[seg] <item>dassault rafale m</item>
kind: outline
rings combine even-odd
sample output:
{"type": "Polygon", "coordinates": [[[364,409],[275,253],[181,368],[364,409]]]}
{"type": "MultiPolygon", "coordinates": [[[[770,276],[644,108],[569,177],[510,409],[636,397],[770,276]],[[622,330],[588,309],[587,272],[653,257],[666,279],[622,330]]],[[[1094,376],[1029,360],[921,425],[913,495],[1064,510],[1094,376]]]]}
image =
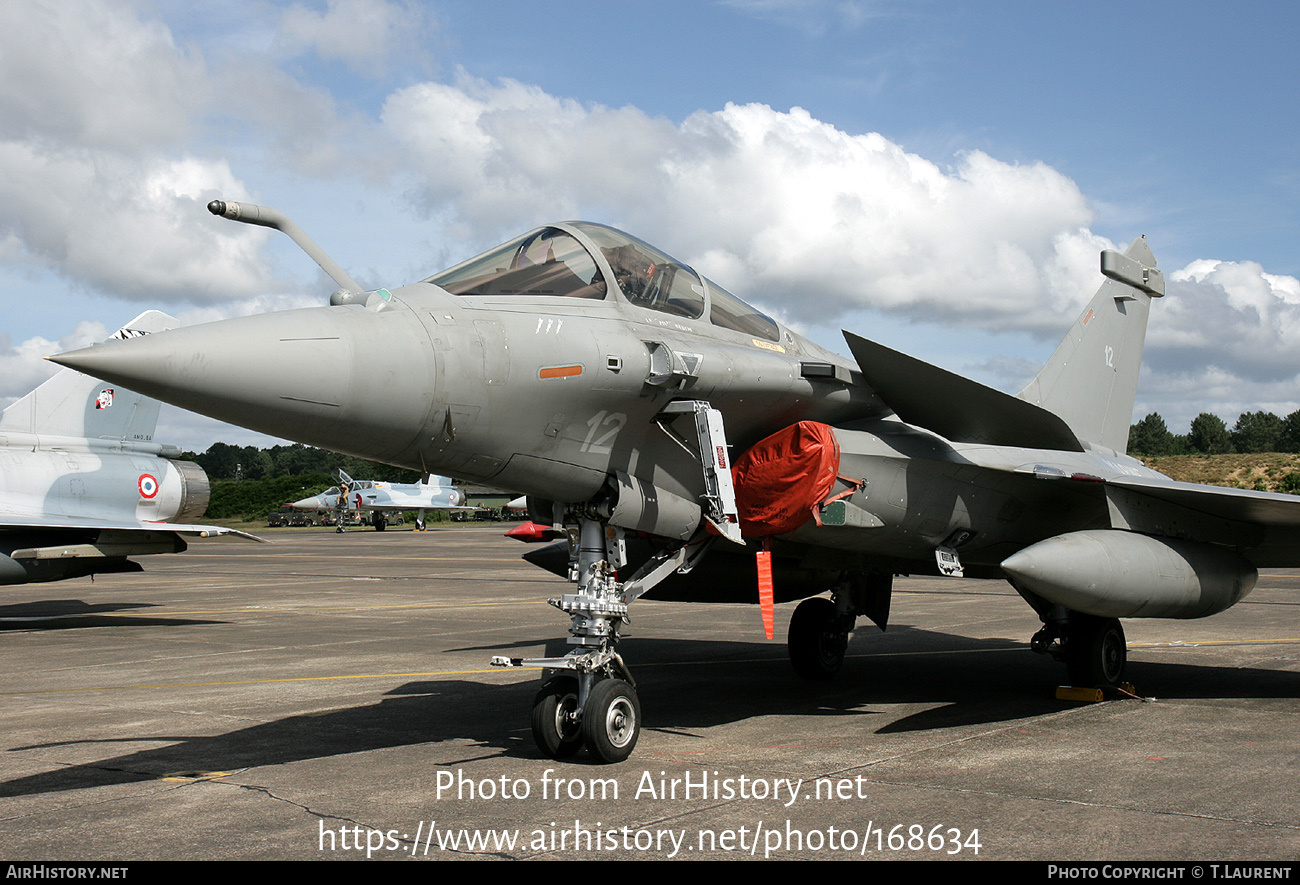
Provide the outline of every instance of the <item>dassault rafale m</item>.
{"type": "Polygon", "coordinates": [[[1066,662],[1074,684],[1116,683],[1127,664],[1121,617],[1198,618],[1227,609],[1253,589],[1259,567],[1300,565],[1300,498],[1174,482],[1124,455],[1150,306],[1165,284],[1144,238],[1101,256],[1102,285],[1039,375],[1018,395],[1005,394],[847,332],[851,361],[808,341],[666,253],[611,227],[583,222],[549,224],[427,279],[397,288],[365,291],[282,213],[263,207],[214,200],[212,213],[285,231],[340,285],[327,306],[230,319],[61,354],[56,361],[224,421],[392,465],[457,476],[526,494],[533,520],[568,531],[570,592],[552,602],[571,618],[568,656],[493,661],[550,670],[531,711],[533,736],[543,752],[558,759],[585,748],[600,761],[622,761],[633,751],[642,722],[635,684],[616,647],[631,604],[640,596],[685,600],[759,600],[770,637],[773,602],[803,599],[790,620],[787,648],[796,671],[814,679],[835,674],[858,616],[886,627],[893,576],[922,573],[1008,579],[1043,622],[1030,647],[1066,662]]]}
{"type": "Polygon", "coordinates": [[[339,517],[338,531],[343,531],[344,518],[349,510],[371,513],[371,520],[376,530],[382,531],[387,527],[384,511],[411,510],[416,511],[416,529],[422,531],[425,527],[425,510],[440,510],[474,509],[462,506],[466,500],[464,492],[451,486],[451,478],[439,476],[426,477],[424,482],[406,484],[372,480],[355,480],[340,468],[336,471],[339,484],[318,494],[293,502],[289,506],[297,510],[310,511],[326,510],[336,511],[339,517]]]}
{"type": "MultiPolygon", "coordinates": [[[[160,402],[69,369],[64,369],[0,412],[0,585],[49,581],[112,572],[140,571],[140,565],[127,557],[185,551],[183,536],[210,537],[233,532],[224,528],[189,523],[203,515],[209,500],[209,480],[199,464],[181,459],[178,447],[153,442],[160,402]]],[[[175,319],[158,311],[146,311],[113,334],[111,341],[136,338],[173,327],[175,319]]]]}

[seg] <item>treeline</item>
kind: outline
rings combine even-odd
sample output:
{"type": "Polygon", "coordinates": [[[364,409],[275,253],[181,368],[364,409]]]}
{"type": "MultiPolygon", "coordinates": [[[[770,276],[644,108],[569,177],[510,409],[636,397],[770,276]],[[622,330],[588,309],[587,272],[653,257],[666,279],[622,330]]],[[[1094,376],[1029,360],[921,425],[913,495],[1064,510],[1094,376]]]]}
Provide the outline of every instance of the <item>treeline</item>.
{"type": "Polygon", "coordinates": [[[362,459],[299,444],[279,445],[264,449],[249,446],[239,447],[217,441],[202,453],[185,452],[181,457],[197,462],[213,480],[256,480],[317,474],[333,475],[335,470],[341,468],[355,479],[377,479],[400,483],[414,483],[423,479],[419,472],[369,462],[362,459]]]}
{"type": "Polygon", "coordinates": [[[282,505],[305,498],[323,491],[332,484],[332,477],[323,473],[309,473],[290,476],[285,476],[235,482],[225,481],[213,484],[205,518],[257,520],[264,519],[269,512],[279,509],[282,505]]]}
{"type": "Polygon", "coordinates": [[[1282,418],[1270,412],[1246,412],[1241,414],[1231,429],[1216,414],[1202,413],[1192,420],[1188,434],[1174,434],[1168,428],[1159,413],[1152,413],[1131,426],[1128,444],[1128,454],[1143,457],[1188,454],[1246,454],[1270,452],[1287,453],[1300,453],[1300,409],[1282,418]]]}

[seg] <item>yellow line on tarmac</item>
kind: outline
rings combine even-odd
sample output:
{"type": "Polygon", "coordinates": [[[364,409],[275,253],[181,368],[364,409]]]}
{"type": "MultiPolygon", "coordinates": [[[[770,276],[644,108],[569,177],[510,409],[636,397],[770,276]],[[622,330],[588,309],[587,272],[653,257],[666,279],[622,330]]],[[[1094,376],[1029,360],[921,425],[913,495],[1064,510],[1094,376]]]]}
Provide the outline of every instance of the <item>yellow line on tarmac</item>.
{"type": "MultiPolygon", "coordinates": [[[[293,677],[241,680],[101,686],[0,692],[0,697],[178,688],[213,687],[372,679],[400,679],[478,675],[493,673],[534,671],[541,668],[529,667],[493,668],[414,672],[293,677]]],[[[1171,648],[1279,643],[1300,643],[1300,638],[1250,640],[1217,640],[1201,642],[1131,643],[1129,648],[1171,648]]],[[[769,659],[701,661],[679,661],[642,664],[643,668],[690,665],[753,663],[771,663],[780,659],[774,657],[769,659]]],[[[874,655],[869,653],[847,655],[852,658],[927,656],[931,655],[968,653],[974,649],[955,650],[928,652],[902,652],[874,655]]],[[[1022,648],[985,649],[984,651],[1024,651],[1022,648]]]]}
{"type": "MultiPolygon", "coordinates": [[[[505,672],[505,668],[478,669],[401,673],[337,675],[331,676],[300,677],[202,682],[99,686],[0,692],[0,696],[12,696],[156,689],[231,686],[341,680],[380,679],[403,679],[419,677],[439,677],[465,675],[476,675],[505,672]]],[[[538,668],[509,668],[518,671],[538,668]]]]}
{"type": "MultiPolygon", "coordinates": [[[[380,557],[384,562],[397,561],[430,562],[503,563],[500,558],[480,556],[476,557],[461,557],[431,556],[415,554],[392,555],[375,553],[371,554],[341,554],[295,553],[275,551],[250,551],[247,556],[266,556],[278,559],[292,559],[297,558],[317,560],[323,565],[342,560],[353,560],[373,562],[380,557]]],[[[204,557],[231,561],[231,556],[224,554],[195,552],[193,547],[184,552],[186,561],[204,557]]],[[[512,559],[505,564],[515,564],[512,559]]]]}
{"type": "Polygon", "coordinates": [[[1279,644],[1300,643],[1300,638],[1266,638],[1264,639],[1217,640],[1178,640],[1162,642],[1128,643],[1128,648],[1192,648],[1210,646],[1224,646],[1262,644],[1279,644]]]}
{"type": "MultiPolygon", "coordinates": [[[[50,616],[49,619],[99,617],[146,618],[223,614],[300,613],[306,612],[375,611],[398,609],[426,609],[542,605],[546,604],[545,600],[449,603],[417,603],[376,606],[344,605],[322,606],[273,606],[204,610],[140,610],[117,612],[89,612],[50,616]]],[[[41,620],[40,616],[25,616],[26,620],[41,620]]]]}

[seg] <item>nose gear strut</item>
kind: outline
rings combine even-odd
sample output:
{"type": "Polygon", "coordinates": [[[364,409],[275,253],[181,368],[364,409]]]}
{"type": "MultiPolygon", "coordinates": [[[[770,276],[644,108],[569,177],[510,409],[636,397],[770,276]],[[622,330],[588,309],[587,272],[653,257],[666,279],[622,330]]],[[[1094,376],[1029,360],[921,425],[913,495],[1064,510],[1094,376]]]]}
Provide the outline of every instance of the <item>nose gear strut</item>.
{"type": "MultiPolygon", "coordinates": [[[[627,582],[619,583],[617,571],[626,565],[624,530],[609,523],[608,501],[593,501],[569,510],[579,525],[576,558],[570,561],[570,580],[577,584],[576,592],[547,601],[571,617],[568,644],[574,648],[564,657],[527,659],[493,656],[493,667],[541,667],[562,672],[547,679],[535,698],[531,726],[536,744],[548,756],[558,759],[576,752],[580,744],[603,763],[624,761],[632,752],[639,736],[641,713],[634,680],[615,648],[622,625],[629,623],[628,604],[675,572],[688,573],[702,558],[716,538],[701,527],[687,542],[679,541],[651,557],[627,582]]],[[[673,401],[661,411],[661,420],[688,413],[694,420],[704,489],[702,515],[721,535],[742,544],[722,414],[705,402],[673,401]]]]}
{"type": "Polygon", "coordinates": [[[538,748],[556,760],[573,754],[581,745],[603,763],[626,760],[636,746],[642,718],[635,680],[615,648],[623,625],[629,622],[627,604],[675,572],[689,572],[702,557],[714,539],[702,531],[687,542],[654,555],[628,582],[619,583],[616,569],[624,563],[622,529],[605,525],[601,520],[584,514],[579,519],[579,541],[574,573],[577,591],[547,601],[571,617],[568,644],[574,647],[566,656],[555,658],[513,658],[495,655],[491,664],[504,667],[540,667],[562,672],[545,681],[534,702],[531,730],[538,748]]]}

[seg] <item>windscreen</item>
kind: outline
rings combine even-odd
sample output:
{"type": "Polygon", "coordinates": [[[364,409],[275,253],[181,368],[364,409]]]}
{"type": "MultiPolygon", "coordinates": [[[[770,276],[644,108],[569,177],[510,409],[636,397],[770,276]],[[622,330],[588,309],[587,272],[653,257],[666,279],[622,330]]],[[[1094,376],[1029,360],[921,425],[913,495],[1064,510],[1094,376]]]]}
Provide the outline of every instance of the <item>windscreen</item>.
{"type": "Polygon", "coordinates": [[[524,296],[531,295],[601,299],[606,294],[606,283],[594,260],[573,236],[554,228],[545,228],[505,244],[426,280],[456,296],[524,296]]]}

